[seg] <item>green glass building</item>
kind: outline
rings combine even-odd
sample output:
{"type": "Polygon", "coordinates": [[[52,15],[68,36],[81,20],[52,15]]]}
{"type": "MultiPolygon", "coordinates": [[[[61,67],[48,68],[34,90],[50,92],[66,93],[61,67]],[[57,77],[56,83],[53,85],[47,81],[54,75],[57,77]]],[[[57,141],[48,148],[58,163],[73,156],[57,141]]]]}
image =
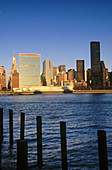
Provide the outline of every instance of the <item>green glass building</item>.
{"type": "Polygon", "coordinates": [[[31,54],[19,53],[19,88],[23,89],[27,89],[27,90],[32,87],[39,86],[40,86],[40,54],[31,54]]]}

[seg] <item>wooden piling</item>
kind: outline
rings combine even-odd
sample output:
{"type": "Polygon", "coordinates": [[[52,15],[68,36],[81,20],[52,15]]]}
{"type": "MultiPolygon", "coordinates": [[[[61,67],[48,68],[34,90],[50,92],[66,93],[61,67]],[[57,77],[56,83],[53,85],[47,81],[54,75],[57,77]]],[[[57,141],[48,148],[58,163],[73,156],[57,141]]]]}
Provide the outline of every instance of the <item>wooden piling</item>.
{"type": "Polygon", "coordinates": [[[107,150],[106,135],[106,131],[102,130],[98,130],[97,132],[98,136],[98,144],[99,158],[99,164],[100,170],[108,170],[108,161],[107,150]]]}
{"type": "Polygon", "coordinates": [[[0,137],[1,139],[0,140],[3,141],[3,108],[0,108],[0,137]]]}
{"type": "Polygon", "coordinates": [[[12,147],[13,143],[13,110],[10,109],[9,112],[9,135],[10,133],[9,137],[10,139],[9,138],[10,142],[10,147],[12,147]]]}
{"type": "Polygon", "coordinates": [[[25,113],[22,112],[21,115],[21,125],[20,138],[22,140],[24,140],[24,133],[25,121],[25,113]]]}
{"type": "Polygon", "coordinates": [[[3,108],[0,108],[0,169],[2,169],[1,160],[1,152],[2,148],[3,134],[3,108]]]}
{"type": "Polygon", "coordinates": [[[17,170],[27,170],[28,168],[28,145],[27,141],[23,140],[18,140],[17,143],[17,170]]]}
{"type": "Polygon", "coordinates": [[[67,149],[66,136],[66,122],[60,122],[60,128],[61,142],[61,151],[62,165],[62,170],[67,170],[68,169],[67,160],[67,149]]]}
{"type": "Polygon", "coordinates": [[[2,141],[0,139],[0,170],[2,169],[1,162],[1,153],[2,145],[2,141]]]}
{"type": "Polygon", "coordinates": [[[39,167],[42,167],[42,123],[41,116],[37,116],[36,118],[37,122],[37,163],[39,167]]]}

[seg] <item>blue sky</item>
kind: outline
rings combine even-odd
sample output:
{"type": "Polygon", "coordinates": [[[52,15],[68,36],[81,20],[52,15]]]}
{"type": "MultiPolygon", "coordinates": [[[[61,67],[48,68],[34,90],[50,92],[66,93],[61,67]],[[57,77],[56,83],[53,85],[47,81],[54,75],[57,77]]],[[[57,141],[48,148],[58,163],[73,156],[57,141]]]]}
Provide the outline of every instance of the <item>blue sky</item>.
{"type": "Polygon", "coordinates": [[[52,61],[54,66],[57,66],[61,64],[65,64],[67,69],[76,68],[76,59],[85,59],[85,67],[86,69],[90,67],[90,42],[95,40],[101,42],[101,60],[104,60],[106,67],[108,67],[110,72],[112,68],[112,4],[111,0],[54,0],[0,0],[0,65],[4,65],[7,73],[7,75],[11,67],[13,54],[14,50],[16,55],[18,65],[18,53],[37,53],[41,54],[41,68],[44,59],[48,59],[52,61]]]}

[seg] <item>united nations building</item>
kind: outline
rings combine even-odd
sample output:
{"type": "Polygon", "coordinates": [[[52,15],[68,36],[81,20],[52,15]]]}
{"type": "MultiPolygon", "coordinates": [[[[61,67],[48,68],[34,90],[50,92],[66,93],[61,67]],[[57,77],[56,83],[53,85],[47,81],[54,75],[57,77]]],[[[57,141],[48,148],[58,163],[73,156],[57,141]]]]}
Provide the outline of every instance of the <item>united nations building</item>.
{"type": "Polygon", "coordinates": [[[24,89],[28,90],[28,89],[36,86],[40,86],[40,54],[34,54],[30,53],[30,54],[23,53],[19,53],[19,87],[20,89],[24,89]]]}

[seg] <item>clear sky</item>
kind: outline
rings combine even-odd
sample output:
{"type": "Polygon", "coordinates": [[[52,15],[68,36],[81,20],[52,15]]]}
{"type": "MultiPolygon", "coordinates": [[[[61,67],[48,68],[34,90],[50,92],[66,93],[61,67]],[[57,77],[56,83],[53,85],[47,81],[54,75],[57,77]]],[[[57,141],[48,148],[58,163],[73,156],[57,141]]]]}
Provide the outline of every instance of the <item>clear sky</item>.
{"type": "Polygon", "coordinates": [[[67,65],[66,66],[67,70],[71,68],[76,68],[76,59],[85,59],[85,67],[86,69],[91,66],[90,61],[90,41],[101,41],[101,60],[104,60],[106,67],[108,67],[110,72],[112,68],[112,0],[49,0],[0,0],[0,65],[4,65],[7,73],[8,73],[11,67],[14,50],[16,55],[17,63],[18,65],[18,53],[37,53],[41,54],[41,67],[44,60],[47,59],[53,61],[53,65],[56,66],[63,64],[67,65]]]}

